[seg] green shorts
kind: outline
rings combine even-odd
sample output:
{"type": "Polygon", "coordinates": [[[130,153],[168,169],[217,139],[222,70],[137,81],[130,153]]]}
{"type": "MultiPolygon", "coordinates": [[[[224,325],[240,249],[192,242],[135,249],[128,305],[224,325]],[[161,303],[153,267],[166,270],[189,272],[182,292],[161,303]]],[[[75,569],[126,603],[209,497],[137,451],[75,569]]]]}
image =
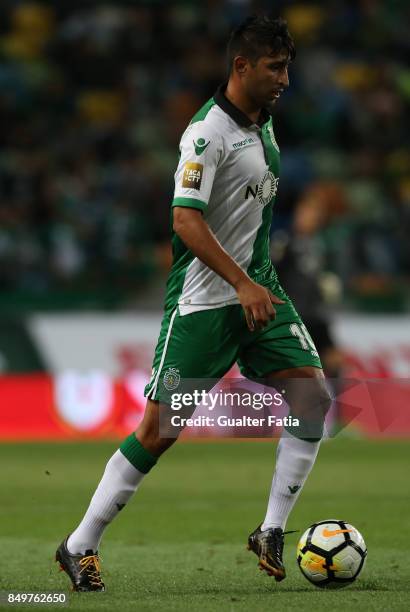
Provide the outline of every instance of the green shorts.
{"type": "Polygon", "coordinates": [[[274,294],[284,300],[284,304],[275,305],[276,318],[261,330],[252,332],[248,329],[243,309],[240,304],[214,309],[204,310],[181,316],[178,307],[173,311],[164,315],[154,358],[152,375],[149,383],[145,388],[145,394],[149,399],[166,401],[171,390],[178,389],[181,382],[186,379],[220,379],[227,373],[234,363],[238,362],[242,374],[249,379],[262,379],[270,373],[285,369],[306,366],[322,367],[315,345],[290,299],[279,284],[275,283],[269,287],[274,294]]]}

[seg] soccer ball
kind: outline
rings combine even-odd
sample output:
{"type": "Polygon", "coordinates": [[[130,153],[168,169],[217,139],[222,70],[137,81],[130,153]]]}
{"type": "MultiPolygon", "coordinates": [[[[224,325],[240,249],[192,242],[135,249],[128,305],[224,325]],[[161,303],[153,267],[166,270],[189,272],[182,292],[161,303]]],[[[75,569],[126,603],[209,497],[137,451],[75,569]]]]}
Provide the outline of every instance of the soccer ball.
{"type": "Polygon", "coordinates": [[[315,523],[309,527],[301,537],[297,547],[297,561],[302,574],[313,584],[318,587],[335,589],[344,587],[356,580],[364,565],[367,554],[366,546],[363,538],[356,528],[342,520],[331,519],[315,523]]]}

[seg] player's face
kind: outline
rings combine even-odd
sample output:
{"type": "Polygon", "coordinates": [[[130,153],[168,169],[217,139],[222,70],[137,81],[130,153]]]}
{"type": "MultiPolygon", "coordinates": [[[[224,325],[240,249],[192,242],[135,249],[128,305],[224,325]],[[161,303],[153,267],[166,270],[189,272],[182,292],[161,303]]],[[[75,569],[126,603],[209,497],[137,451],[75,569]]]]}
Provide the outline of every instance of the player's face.
{"type": "Polygon", "coordinates": [[[279,99],[281,94],[289,85],[288,70],[289,62],[289,57],[287,52],[282,52],[274,56],[263,56],[258,59],[255,65],[248,63],[246,74],[244,81],[244,85],[250,98],[256,103],[258,107],[264,107],[272,105],[279,99]]]}

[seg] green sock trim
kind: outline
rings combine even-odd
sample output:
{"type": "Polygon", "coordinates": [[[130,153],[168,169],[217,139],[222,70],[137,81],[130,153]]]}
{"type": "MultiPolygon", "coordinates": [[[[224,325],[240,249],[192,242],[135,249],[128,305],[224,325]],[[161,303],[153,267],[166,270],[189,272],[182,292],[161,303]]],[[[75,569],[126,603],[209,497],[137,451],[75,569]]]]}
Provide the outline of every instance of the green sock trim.
{"type": "Polygon", "coordinates": [[[147,451],[135,436],[133,432],[121,443],[120,450],[122,453],[136,469],[145,474],[148,473],[157,462],[157,458],[147,451]]]}
{"type": "Polygon", "coordinates": [[[288,426],[284,425],[284,429],[293,436],[301,440],[308,442],[315,443],[321,440],[323,436],[323,421],[315,423],[301,419],[299,419],[300,425],[298,426],[288,426]]]}
{"type": "Polygon", "coordinates": [[[314,444],[313,443],[321,442],[322,438],[299,438],[300,440],[314,444]]]}

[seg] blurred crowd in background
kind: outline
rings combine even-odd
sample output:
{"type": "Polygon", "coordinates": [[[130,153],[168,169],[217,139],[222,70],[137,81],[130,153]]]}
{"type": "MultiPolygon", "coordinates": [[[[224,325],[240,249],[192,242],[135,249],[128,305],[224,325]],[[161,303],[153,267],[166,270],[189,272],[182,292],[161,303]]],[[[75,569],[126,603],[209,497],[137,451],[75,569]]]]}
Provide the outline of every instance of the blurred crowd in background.
{"type": "Polygon", "coordinates": [[[162,282],[170,261],[170,230],[169,213],[180,136],[193,115],[227,76],[225,48],[230,31],[248,15],[258,11],[284,15],[296,43],[297,57],[290,69],[291,86],[275,109],[274,126],[282,157],[281,180],[272,229],[272,258],[285,275],[300,277],[295,290],[314,285],[320,299],[358,309],[396,311],[409,309],[410,231],[410,152],[409,148],[410,58],[410,3],[405,0],[254,1],[240,0],[92,2],[1,0],[0,15],[0,309],[130,306],[137,295],[162,282]]]}

